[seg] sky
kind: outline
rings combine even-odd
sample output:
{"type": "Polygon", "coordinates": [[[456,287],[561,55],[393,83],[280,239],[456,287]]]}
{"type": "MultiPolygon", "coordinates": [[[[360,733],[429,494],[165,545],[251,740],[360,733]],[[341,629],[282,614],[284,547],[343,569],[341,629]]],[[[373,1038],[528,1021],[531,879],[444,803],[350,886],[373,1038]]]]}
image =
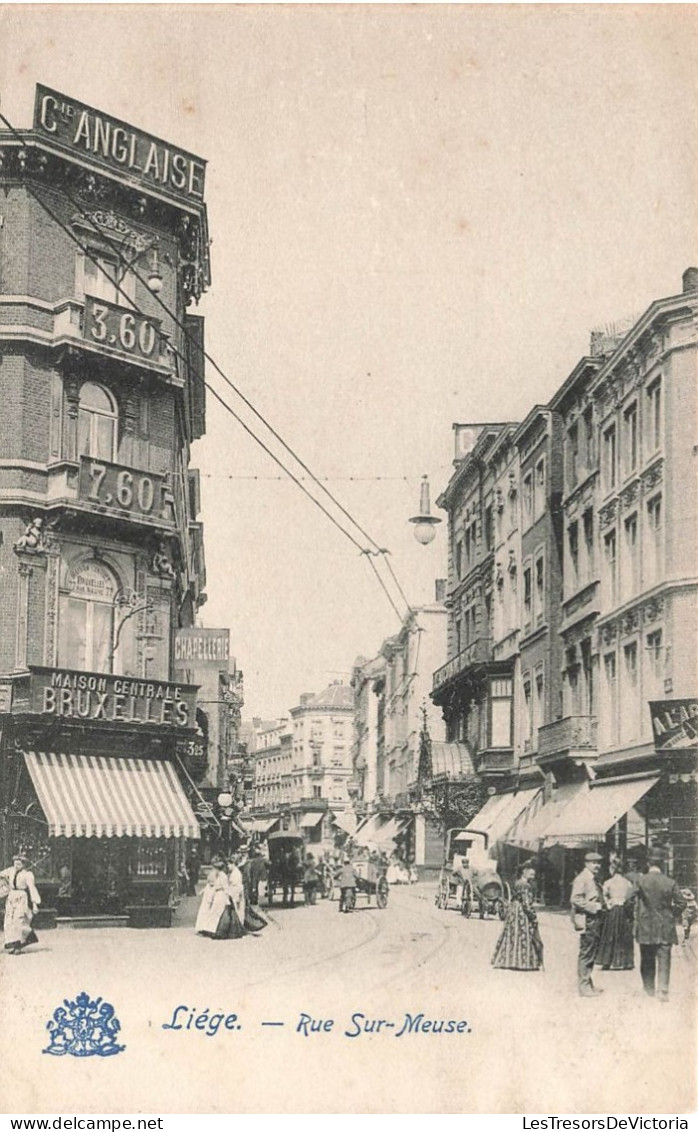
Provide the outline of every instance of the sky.
{"type": "MultiPolygon", "coordinates": [[[[446,576],[446,522],[428,548],[416,543],[408,519],[418,511],[420,476],[429,474],[433,502],[452,474],[453,422],[523,419],[534,403],[546,403],[587,349],[591,328],[643,311],[655,298],[680,292],[683,269],[698,262],[695,107],[698,82],[698,35],[693,5],[22,5],[0,5],[0,105],[14,126],[31,126],[35,82],[43,83],[207,159],[206,195],[211,239],[212,285],[196,311],[206,317],[207,349],[230,378],[360,524],[373,543],[323,500],[361,545],[389,549],[392,569],[412,606],[433,600],[435,578],[446,576]]],[[[202,625],[230,627],[232,650],[245,676],[245,716],[283,717],[305,691],[318,692],[332,680],[349,680],[356,656],[373,656],[401,623],[366,558],[301,492],[210,395],[205,438],[193,445],[192,462],[201,469],[208,600],[201,610],[202,625]]],[[[279,446],[210,367],[207,379],[277,453],[279,446]]],[[[406,608],[380,559],[376,560],[401,615],[406,608]]]]}

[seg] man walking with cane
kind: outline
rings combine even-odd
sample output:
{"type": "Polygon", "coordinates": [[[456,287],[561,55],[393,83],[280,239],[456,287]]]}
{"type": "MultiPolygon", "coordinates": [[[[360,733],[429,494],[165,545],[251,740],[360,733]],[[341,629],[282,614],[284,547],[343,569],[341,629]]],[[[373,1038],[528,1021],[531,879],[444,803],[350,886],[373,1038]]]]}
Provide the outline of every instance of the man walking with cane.
{"type": "Polygon", "coordinates": [[[593,968],[600,941],[603,907],[604,909],[602,890],[597,880],[602,860],[601,855],[595,852],[588,852],[585,856],[585,866],[575,879],[573,883],[571,898],[572,914],[575,930],[580,933],[579,940],[578,972],[579,994],[583,997],[594,997],[604,992],[594,987],[592,979],[593,968]]]}

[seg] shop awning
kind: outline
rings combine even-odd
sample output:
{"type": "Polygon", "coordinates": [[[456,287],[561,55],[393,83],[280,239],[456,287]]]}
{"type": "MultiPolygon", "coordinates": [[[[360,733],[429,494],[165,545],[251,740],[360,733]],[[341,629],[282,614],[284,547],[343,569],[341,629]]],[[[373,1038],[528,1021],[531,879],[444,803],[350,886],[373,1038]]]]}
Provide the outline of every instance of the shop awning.
{"type": "Polygon", "coordinates": [[[375,814],[368,817],[358,828],[352,838],[356,844],[365,846],[376,843],[378,839],[378,835],[383,826],[390,820],[388,815],[382,814],[375,814]]]}
{"type": "Polygon", "coordinates": [[[37,752],[25,752],[25,761],[40,803],[48,822],[49,835],[69,837],[109,837],[126,836],[160,838],[181,837],[200,838],[199,826],[172,764],[164,761],[37,752]]]}
{"type": "Polygon", "coordinates": [[[635,806],[638,801],[655,785],[659,776],[653,775],[642,779],[609,784],[587,785],[564,810],[546,832],[546,843],[576,847],[602,840],[610,829],[635,806]]]}
{"type": "Polygon", "coordinates": [[[299,825],[300,828],[314,828],[322,821],[323,815],[323,811],[319,812],[310,812],[303,814],[300,820],[299,825]]]}
{"type": "Polygon", "coordinates": [[[488,850],[501,840],[508,840],[505,836],[512,825],[541,792],[541,787],[518,790],[518,792],[496,795],[488,799],[481,811],[473,818],[466,828],[466,832],[479,832],[487,834],[487,846],[488,850]]]}
{"type": "Polygon", "coordinates": [[[332,812],[333,819],[338,828],[351,836],[356,832],[357,822],[355,815],[351,813],[338,813],[332,812]]]}
{"type": "Polygon", "coordinates": [[[405,831],[410,822],[409,818],[404,819],[390,818],[387,823],[383,825],[373,839],[373,843],[378,846],[386,846],[390,843],[394,843],[399,835],[405,831]]]}
{"type": "Polygon", "coordinates": [[[254,818],[240,818],[240,821],[243,826],[246,833],[266,834],[279,820],[278,816],[264,819],[254,818]]]}
{"type": "Polygon", "coordinates": [[[504,842],[533,851],[539,851],[544,845],[556,822],[575,798],[588,789],[588,782],[561,784],[556,788],[552,797],[546,802],[544,791],[539,791],[526,808],[514,822],[503,838],[504,842]]]}

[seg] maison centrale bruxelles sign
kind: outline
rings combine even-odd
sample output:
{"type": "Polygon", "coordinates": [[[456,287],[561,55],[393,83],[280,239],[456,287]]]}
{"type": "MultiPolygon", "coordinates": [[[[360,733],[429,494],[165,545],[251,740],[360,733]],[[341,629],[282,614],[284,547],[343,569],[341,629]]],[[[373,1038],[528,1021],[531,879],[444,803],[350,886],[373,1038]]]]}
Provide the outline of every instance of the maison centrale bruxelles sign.
{"type": "Polygon", "coordinates": [[[186,728],[195,726],[196,687],[108,674],[87,673],[71,670],[31,667],[31,711],[46,717],[81,720],[115,722],[136,725],[163,725],[186,728]]]}
{"type": "Polygon", "coordinates": [[[47,139],[65,149],[86,156],[116,172],[134,177],[146,187],[158,189],[187,202],[202,202],[204,194],[205,162],[189,153],[58,92],[37,83],[34,114],[34,129],[47,139]]]}
{"type": "Polygon", "coordinates": [[[698,748],[698,699],[676,699],[649,703],[656,749],[661,750],[698,748]]]}

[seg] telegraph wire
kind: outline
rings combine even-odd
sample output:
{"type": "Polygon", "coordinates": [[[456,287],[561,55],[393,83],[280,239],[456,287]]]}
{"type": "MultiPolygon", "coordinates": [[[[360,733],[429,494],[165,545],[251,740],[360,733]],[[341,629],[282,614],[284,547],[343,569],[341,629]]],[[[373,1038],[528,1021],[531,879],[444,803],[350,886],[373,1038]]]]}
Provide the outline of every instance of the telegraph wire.
{"type": "MultiPolygon", "coordinates": [[[[354,545],[361,555],[366,556],[380,584],[399,620],[404,620],[373,561],[373,557],[383,557],[409,613],[413,612],[387,558],[389,551],[381,548],[315,475],[230,379],[211,356],[204,350],[201,352],[223,379],[289,453],[356,528],[376,550],[364,548],[351,533],[347,531],[314,495],[305,488],[301,478],[297,477],[223,398],[204,378],[198,378],[221,405],[319,509],[326,515],[337,529],[354,545]]],[[[118,281],[110,277],[98,259],[97,254],[79,240],[73,231],[60,219],[30,182],[26,182],[26,188],[50,217],[82,252],[87,256],[125,299],[131,309],[146,319],[150,316],[130,297],[118,281]]],[[[120,263],[125,262],[117,244],[98,228],[94,221],[64,187],[66,197],[82,218],[92,225],[95,233],[111,247],[120,263]]],[[[182,332],[189,343],[199,348],[184,324],[157,293],[149,292],[182,332]]],[[[33,148],[32,141],[27,142],[0,110],[0,119],[20,143],[33,148]]],[[[172,351],[190,371],[188,361],[177,347],[170,343],[172,351]]],[[[128,269],[147,287],[147,281],[132,263],[128,269]]]]}
{"type": "MultiPolygon", "coordinates": [[[[370,543],[378,550],[378,544],[361,526],[315,475],[312,471],[217,363],[215,359],[204,349],[201,354],[214,368],[219,375],[299,465],[332,501],[335,505],[366,539],[370,543]]],[[[120,263],[125,262],[118,246],[108,235],[101,231],[68,190],[64,189],[67,198],[78,211],[82,218],[89,222],[97,235],[108,243],[117,256],[120,263]]],[[[151,292],[156,301],[182,332],[187,340],[198,348],[186,326],[171,309],[158,293],[151,292]]],[[[0,111],[0,118],[12,132],[18,141],[31,147],[32,141],[27,142],[0,111]]],[[[134,265],[130,263],[129,268],[138,279],[147,287],[147,281],[134,265]]],[[[148,317],[122,289],[120,291],[143,317],[148,317]]],[[[108,274],[97,264],[104,275],[108,274]]],[[[94,256],[89,257],[96,263],[94,256]]]]}

